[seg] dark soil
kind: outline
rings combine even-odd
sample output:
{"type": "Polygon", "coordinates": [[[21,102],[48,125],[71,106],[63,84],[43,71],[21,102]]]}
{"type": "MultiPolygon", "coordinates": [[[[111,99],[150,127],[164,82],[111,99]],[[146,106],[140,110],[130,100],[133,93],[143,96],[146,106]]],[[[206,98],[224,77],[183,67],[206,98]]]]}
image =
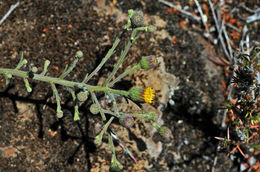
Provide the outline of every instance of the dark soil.
{"type": "MultiPolygon", "coordinates": [[[[23,50],[24,56],[29,62],[24,71],[33,66],[40,67],[40,72],[46,59],[50,60],[51,64],[48,71],[49,76],[59,76],[67,64],[71,63],[75,54],[79,49],[85,54],[68,78],[75,81],[80,81],[97,66],[111,46],[115,37],[119,35],[125,22],[124,18],[119,21],[118,11],[127,16],[127,9],[138,9],[143,11],[150,25],[157,22],[153,20],[154,16],[159,17],[167,25],[157,26],[157,33],[167,33],[168,38],[160,34],[156,36],[152,33],[144,33],[133,46],[124,65],[125,67],[138,61],[142,55],[161,53],[165,62],[167,72],[176,76],[180,79],[179,88],[171,99],[175,102],[174,106],[166,102],[162,110],[165,123],[171,130],[173,134],[173,139],[165,143],[157,134],[153,136],[155,143],[162,141],[162,150],[158,158],[153,158],[147,153],[147,145],[142,139],[141,132],[134,131],[142,128],[143,124],[136,124],[135,129],[129,131],[130,141],[127,147],[136,146],[137,148],[134,154],[140,163],[136,164],[117,146],[117,157],[124,166],[124,171],[211,171],[215,157],[219,157],[214,171],[239,171],[239,158],[233,161],[226,156],[228,152],[216,152],[218,141],[213,137],[222,136],[227,132],[221,130],[220,126],[223,113],[218,108],[224,100],[221,84],[224,79],[223,69],[208,60],[209,56],[221,53],[217,46],[213,46],[198,33],[187,28],[192,25],[192,20],[188,25],[186,29],[180,26],[179,22],[184,20],[184,16],[169,14],[166,6],[156,1],[145,0],[137,1],[125,1],[119,0],[113,5],[111,1],[93,0],[58,1],[54,0],[44,1],[25,0],[21,2],[19,6],[0,27],[0,67],[15,68],[23,50]],[[171,43],[174,35],[180,40],[175,44],[171,43]],[[154,37],[155,43],[149,40],[154,37]]],[[[8,86],[5,83],[4,77],[0,76],[0,171],[103,171],[108,168],[110,164],[111,152],[106,146],[96,147],[92,140],[96,134],[95,128],[101,121],[100,117],[91,115],[89,111],[90,101],[80,105],[81,119],[78,123],[73,121],[73,105],[70,94],[63,88],[59,87],[65,112],[64,118],[56,119],[56,105],[49,85],[45,83],[32,81],[33,92],[28,94],[22,80],[17,78],[12,78],[8,86]]],[[[89,84],[95,84],[111,70],[116,58],[112,58],[100,72],[99,76],[95,76],[89,84]]],[[[11,5],[17,2],[12,0],[0,2],[0,18],[6,13],[11,5]]],[[[122,90],[134,84],[134,79],[121,84],[122,90]]]]}

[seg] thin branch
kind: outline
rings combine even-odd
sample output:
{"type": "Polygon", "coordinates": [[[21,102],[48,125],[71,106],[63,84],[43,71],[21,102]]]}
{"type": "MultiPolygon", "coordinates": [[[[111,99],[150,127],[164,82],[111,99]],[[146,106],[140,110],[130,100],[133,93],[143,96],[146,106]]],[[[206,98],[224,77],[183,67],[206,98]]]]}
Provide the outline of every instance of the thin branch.
{"type": "MultiPolygon", "coordinates": [[[[225,15],[222,20],[220,28],[219,27],[218,38],[216,39],[220,40],[222,36],[223,28],[223,27],[225,23],[225,15]]],[[[223,38],[222,37],[222,39],[223,39],[223,38]]]]}
{"type": "Polygon", "coordinates": [[[116,39],[112,47],[108,52],[104,58],[103,58],[101,62],[96,68],[89,76],[88,74],[86,81],[84,78],[86,84],[99,70],[100,70],[105,63],[115,52],[115,50],[118,45],[120,41],[120,38],[116,38],[116,39]]]}
{"type": "Polygon", "coordinates": [[[131,36],[131,37],[126,46],[125,47],[124,51],[121,53],[120,57],[117,62],[114,66],[113,70],[112,71],[108,77],[104,82],[102,85],[105,86],[107,86],[111,80],[118,70],[119,68],[122,64],[126,56],[130,49],[130,48],[132,45],[134,41],[131,39],[135,39],[136,37],[136,35],[137,31],[135,30],[133,30],[131,36]]]}
{"type": "MultiPolygon", "coordinates": [[[[221,29],[220,31],[219,20],[215,12],[215,10],[212,2],[210,1],[212,0],[210,0],[208,1],[213,15],[214,20],[218,33],[220,33],[221,29]]],[[[222,35],[222,33],[219,37],[220,42],[223,50],[226,56],[229,57],[229,55],[226,49],[222,35]]]]}
{"type": "Polygon", "coordinates": [[[125,70],[125,72],[124,72],[117,77],[112,81],[109,83],[108,82],[108,87],[114,87],[112,86],[126,76],[133,73],[134,71],[140,69],[140,65],[138,64],[129,69],[125,70]]]}
{"type": "Polygon", "coordinates": [[[179,7],[176,6],[169,2],[162,0],[160,0],[158,1],[166,5],[175,9],[176,10],[181,11],[179,12],[185,15],[191,19],[192,19],[198,22],[199,24],[201,22],[201,18],[191,13],[179,8],[179,7]]]}
{"type": "Polygon", "coordinates": [[[110,133],[113,139],[117,142],[118,142],[118,143],[120,146],[128,156],[129,156],[136,162],[134,163],[138,163],[136,159],[133,155],[128,149],[127,147],[122,144],[116,135],[112,132],[110,133]]]}
{"type": "Polygon", "coordinates": [[[12,5],[11,6],[7,13],[6,13],[0,21],[0,25],[3,23],[12,12],[13,10],[14,12],[14,9],[18,7],[20,3],[19,0],[16,4],[12,5]]]}
{"type": "Polygon", "coordinates": [[[112,95],[112,94],[108,92],[108,96],[112,99],[113,103],[113,108],[114,112],[118,118],[119,117],[120,117],[118,110],[116,101],[114,97],[114,95],[112,95]]]}
{"type": "Polygon", "coordinates": [[[249,35],[249,31],[246,35],[246,40],[245,41],[247,50],[246,53],[249,54],[250,54],[250,42],[249,44],[250,40],[248,39],[250,39],[249,35]]]}
{"type": "Polygon", "coordinates": [[[225,25],[223,25],[223,31],[227,44],[229,52],[229,59],[231,63],[233,59],[233,52],[232,48],[230,44],[230,42],[226,29],[225,25]]]}
{"type": "Polygon", "coordinates": [[[245,24],[242,30],[242,36],[241,40],[239,44],[239,49],[243,54],[244,52],[244,50],[245,38],[248,32],[247,24],[246,26],[245,24]]]}
{"type": "Polygon", "coordinates": [[[201,20],[205,28],[207,33],[209,32],[207,27],[206,22],[204,19],[204,16],[206,15],[204,15],[200,5],[198,1],[196,0],[194,0],[194,1],[198,8],[199,14],[200,12],[201,20]]]}
{"type": "Polygon", "coordinates": [[[253,10],[244,5],[240,5],[240,7],[247,11],[247,12],[254,13],[260,12],[260,8],[259,8],[255,10],[253,10]]]}
{"type": "Polygon", "coordinates": [[[256,12],[256,13],[252,15],[247,17],[246,20],[246,22],[247,24],[260,20],[260,11],[256,12]]]}
{"type": "MultiPolygon", "coordinates": [[[[101,115],[103,121],[106,121],[106,117],[104,112],[103,109],[102,109],[100,104],[94,92],[90,92],[92,99],[93,103],[97,104],[99,111],[101,115]]],[[[113,120],[112,117],[111,120],[113,120]]]]}
{"type": "Polygon", "coordinates": [[[238,32],[241,32],[241,30],[235,26],[229,23],[226,23],[226,26],[238,32]]]}

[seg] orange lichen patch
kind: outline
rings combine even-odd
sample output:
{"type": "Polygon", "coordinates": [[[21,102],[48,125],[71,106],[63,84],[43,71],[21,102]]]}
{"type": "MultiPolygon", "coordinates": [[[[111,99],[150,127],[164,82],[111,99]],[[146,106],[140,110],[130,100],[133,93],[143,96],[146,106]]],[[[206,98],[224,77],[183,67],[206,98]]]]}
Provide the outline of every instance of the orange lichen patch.
{"type": "Polygon", "coordinates": [[[229,13],[225,12],[221,15],[221,19],[223,19],[225,16],[225,22],[228,22],[230,18],[230,17],[229,13]]]}
{"type": "Polygon", "coordinates": [[[212,25],[210,23],[206,23],[206,27],[207,29],[212,25]]]}
{"type": "Polygon", "coordinates": [[[169,7],[168,9],[167,7],[167,13],[172,14],[173,14],[173,8],[169,7]]]}
{"type": "Polygon", "coordinates": [[[56,66],[53,68],[57,71],[59,71],[59,67],[57,66],[56,66]]]}
{"type": "Polygon", "coordinates": [[[240,40],[240,33],[236,31],[232,30],[230,34],[231,37],[236,40],[240,40]]]}
{"type": "Polygon", "coordinates": [[[172,14],[179,14],[179,10],[174,9],[169,7],[168,9],[167,7],[167,13],[172,14]]]}
{"type": "Polygon", "coordinates": [[[53,138],[57,133],[57,131],[53,131],[50,129],[49,130],[50,134],[53,138]]]}
{"type": "Polygon", "coordinates": [[[26,51],[25,56],[29,56],[30,54],[30,52],[28,51],[26,51]]]}
{"type": "Polygon", "coordinates": [[[7,148],[4,153],[5,153],[5,156],[9,156],[15,153],[16,151],[16,149],[14,148],[7,148]]]}
{"type": "Polygon", "coordinates": [[[44,33],[47,33],[48,31],[47,27],[46,29],[45,27],[43,30],[44,33]]]}
{"type": "Polygon", "coordinates": [[[114,6],[117,2],[117,0],[112,0],[112,3],[111,1],[110,6],[114,6]]]}
{"type": "Polygon", "coordinates": [[[188,22],[187,20],[184,20],[179,23],[180,27],[183,27],[181,28],[186,29],[186,26],[188,22]]]}
{"type": "Polygon", "coordinates": [[[234,46],[234,42],[231,40],[229,40],[230,45],[233,46],[234,46]]]}
{"type": "Polygon", "coordinates": [[[225,82],[223,80],[221,84],[223,89],[226,89],[227,87],[225,82]]]}
{"type": "Polygon", "coordinates": [[[153,100],[155,96],[155,92],[152,87],[148,87],[145,89],[144,90],[142,94],[142,97],[145,102],[148,103],[153,103],[153,100]]]}
{"type": "Polygon", "coordinates": [[[256,162],[256,164],[255,164],[250,168],[254,171],[258,171],[259,172],[260,170],[260,162],[256,162]]]}
{"type": "Polygon", "coordinates": [[[171,43],[174,44],[178,43],[179,41],[176,36],[173,36],[172,39],[171,43]]]}
{"type": "Polygon", "coordinates": [[[234,18],[230,18],[229,23],[232,24],[236,23],[238,21],[234,18]]]}
{"type": "Polygon", "coordinates": [[[236,23],[236,24],[239,29],[242,30],[243,26],[238,20],[236,23]]]}

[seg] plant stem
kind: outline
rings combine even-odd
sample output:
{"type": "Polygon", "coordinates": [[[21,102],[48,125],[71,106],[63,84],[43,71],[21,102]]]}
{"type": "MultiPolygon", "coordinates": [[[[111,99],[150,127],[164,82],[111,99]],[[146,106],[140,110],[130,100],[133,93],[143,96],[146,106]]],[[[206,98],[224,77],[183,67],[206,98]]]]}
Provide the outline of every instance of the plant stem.
{"type": "MultiPolygon", "coordinates": [[[[37,80],[39,81],[61,85],[69,87],[73,87],[84,88],[88,90],[89,91],[97,91],[110,92],[114,94],[119,94],[128,97],[129,93],[127,91],[121,90],[117,90],[102,86],[95,86],[89,85],[84,83],[71,81],[58,78],[47,76],[42,75],[38,74],[34,74],[33,80],[37,80]]],[[[28,76],[28,72],[19,70],[13,69],[0,68],[0,74],[6,75],[10,74],[14,76],[22,77],[23,78],[27,78],[28,76]]]]}
{"type": "Polygon", "coordinates": [[[119,81],[126,76],[133,73],[135,70],[141,69],[141,67],[139,63],[137,64],[131,68],[126,70],[126,71],[121,74],[114,80],[108,84],[108,87],[113,87],[114,84],[119,81]]]}
{"type": "Polygon", "coordinates": [[[63,111],[61,109],[61,101],[60,97],[58,93],[58,89],[57,91],[55,84],[51,83],[52,91],[53,89],[53,94],[55,97],[57,104],[57,111],[56,109],[57,113],[57,117],[59,118],[63,117],[63,111]]]}
{"type": "Polygon", "coordinates": [[[64,78],[74,69],[76,65],[79,60],[78,56],[77,58],[76,56],[73,62],[68,69],[65,68],[63,73],[58,77],[62,79],[64,78]]]}
{"type": "Polygon", "coordinates": [[[104,86],[108,86],[107,85],[113,77],[119,68],[120,66],[123,62],[133,42],[132,38],[134,39],[136,34],[136,30],[133,30],[131,36],[131,37],[126,46],[124,51],[123,52],[120,56],[119,60],[118,61],[114,66],[113,70],[108,77],[104,82],[102,85],[104,86]]]}
{"type": "Polygon", "coordinates": [[[119,119],[120,114],[119,116],[119,114],[116,101],[114,97],[111,93],[108,92],[109,97],[111,98],[113,102],[113,106],[114,112],[119,119]]]}
{"type": "Polygon", "coordinates": [[[101,62],[93,72],[89,75],[88,76],[85,82],[86,83],[98,72],[105,63],[115,52],[115,50],[118,45],[120,41],[120,38],[116,38],[115,42],[114,42],[112,47],[108,52],[104,58],[103,58],[101,62]]]}
{"type": "Polygon", "coordinates": [[[101,115],[103,121],[106,121],[106,118],[105,113],[104,113],[102,108],[101,107],[100,103],[99,103],[97,98],[94,92],[90,92],[92,99],[93,103],[97,104],[99,111],[101,115]]]}

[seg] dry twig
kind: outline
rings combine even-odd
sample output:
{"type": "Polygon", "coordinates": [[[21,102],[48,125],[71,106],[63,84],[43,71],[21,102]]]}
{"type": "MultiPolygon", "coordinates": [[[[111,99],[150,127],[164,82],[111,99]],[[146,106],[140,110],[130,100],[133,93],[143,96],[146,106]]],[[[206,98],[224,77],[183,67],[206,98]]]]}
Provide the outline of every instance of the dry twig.
{"type": "Polygon", "coordinates": [[[19,3],[20,4],[19,0],[16,4],[12,5],[11,6],[7,13],[6,13],[0,21],[0,25],[3,23],[12,12],[17,6],[18,8],[19,3]]]}
{"type": "MultiPolygon", "coordinates": [[[[210,1],[212,0],[210,0],[208,1],[212,12],[214,21],[218,32],[219,33],[221,32],[220,28],[221,29],[219,25],[219,16],[218,18],[215,12],[215,8],[214,10],[213,3],[210,1]]],[[[223,50],[226,56],[230,58],[224,43],[224,40],[221,33],[219,36],[219,39],[223,50]]]]}
{"type": "Polygon", "coordinates": [[[158,1],[168,6],[180,11],[180,13],[184,14],[185,15],[191,19],[192,19],[200,23],[201,22],[201,18],[197,16],[196,16],[191,13],[179,8],[179,7],[176,6],[169,2],[162,0],[160,0],[158,1]]]}
{"type": "Polygon", "coordinates": [[[207,27],[206,24],[205,17],[206,17],[208,16],[204,15],[200,5],[198,1],[196,0],[194,0],[194,1],[198,8],[198,10],[200,14],[202,23],[204,26],[206,30],[206,34],[207,33],[209,32],[207,27]]]}

